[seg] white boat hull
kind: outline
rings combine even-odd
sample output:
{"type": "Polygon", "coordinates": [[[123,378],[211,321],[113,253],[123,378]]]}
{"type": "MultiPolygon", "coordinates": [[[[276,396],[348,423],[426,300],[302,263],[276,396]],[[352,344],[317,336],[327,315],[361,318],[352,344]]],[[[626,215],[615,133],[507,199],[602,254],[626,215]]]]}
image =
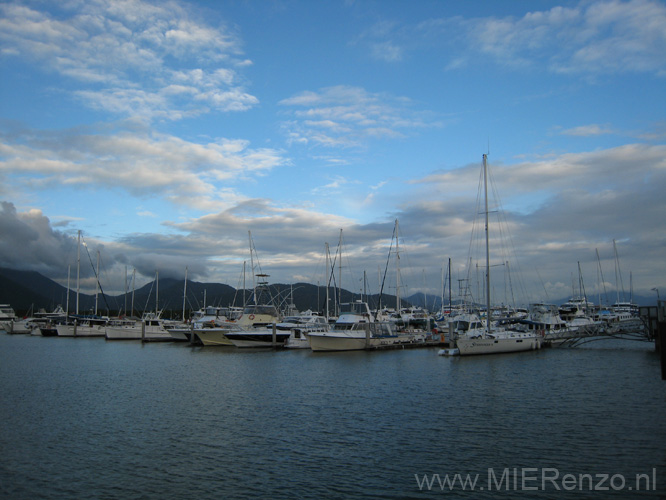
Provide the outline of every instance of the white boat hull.
{"type": "Polygon", "coordinates": [[[9,322],[9,327],[5,332],[12,334],[30,334],[32,329],[32,325],[30,320],[16,320],[9,322]]]}
{"type": "Polygon", "coordinates": [[[302,338],[295,338],[291,337],[286,341],[285,346],[286,348],[295,349],[310,349],[310,343],[307,337],[303,336],[302,338]]]}
{"type": "Polygon", "coordinates": [[[495,354],[503,353],[520,352],[538,349],[540,348],[540,341],[538,337],[527,335],[518,335],[516,336],[500,337],[496,338],[490,337],[466,338],[460,338],[455,342],[461,356],[462,355],[495,354]]]}
{"type": "Polygon", "coordinates": [[[105,325],[56,325],[57,335],[60,337],[95,337],[99,336],[101,337],[105,336],[105,325]]]}
{"type": "Polygon", "coordinates": [[[390,335],[366,336],[364,331],[360,330],[340,331],[333,330],[328,332],[313,332],[309,334],[310,346],[313,351],[341,351],[375,349],[390,348],[397,346],[424,343],[425,341],[425,334],[417,333],[390,335]]]}
{"type": "Polygon", "coordinates": [[[105,332],[106,340],[133,340],[156,341],[173,341],[173,338],[167,330],[161,327],[156,327],[146,326],[145,331],[143,330],[141,326],[128,326],[124,327],[107,327],[105,332]]]}
{"type": "Polygon", "coordinates": [[[368,345],[365,336],[361,337],[348,335],[340,335],[333,332],[318,332],[309,334],[310,347],[314,352],[329,351],[338,351],[361,350],[365,349],[368,345]]]}

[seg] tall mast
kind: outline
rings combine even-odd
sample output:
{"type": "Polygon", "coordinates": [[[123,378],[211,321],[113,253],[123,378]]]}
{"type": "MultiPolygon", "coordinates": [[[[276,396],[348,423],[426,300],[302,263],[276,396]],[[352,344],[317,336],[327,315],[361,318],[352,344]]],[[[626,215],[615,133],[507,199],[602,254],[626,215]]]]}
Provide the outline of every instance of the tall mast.
{"type": "Polygon", "coordinates": [[[511,276],[510,269],[510,265],[509,261],[506,261],[506,267],[508,276],[510,292],[511,294],[511,304],[514,309],[516,308],[515,298],[514,295],[511,276]]]}
{"type": "Polygon", "coordinates": [[[243,309],[246,305],[246,262],[244,259],[243,266],[243,309]]]}
{"type": "Polygon", "coordinates": [[[123,311],[126,316],[127,313],[127,295],[128,291],[127,274],[127,266],[125,266],[124,283],[124,307],[123,311]]]}
{"type": "Polygon", "coordinates": [[[443,315],[444,312],[444,301],[445,281],[445,271],[443,266],[442,265],[441,272],[441,290],[440,303],[441,305],[440,310],[443,315]]]}
{"type": "Polygon", "coordinates": [[[68,265],[68,270],[67,289],[66,310],[66,314],[68,318],[69,313],[69,309],[70,289],[70,281],[71,265],[68,265]]]}
{"type": "Polygon", "coordinates": [[[132,282],[133,287],[132,294],[131,307],[132,309],[131,316],[135,315],[134,314],[134,303],[135,293],[136,273],[136,268],[133,269],[132,282]]]}
{"type": "Polygon", "coordinates": [[[340,229],[339,243],[338,247],[339,251],[339,257],[338,272],[339,276],[338,285],[338,307],[341,307],[342,299],[341,283],[342,261],[342,229],[340,229]]]}
{"type": "Polygon", "coordinates": [[[253,284],[253,290],[254,302],[255,306],[257,304],[256,300],[256,280],[254,270],[253,256],[252,247],[252,242],[251,231],[248,231],[249,241],[250,254],[251,260],[251,265],[253,284]]]}
{"type": "Polygon", "coordinates": [[[363,276],[364,274],[363,283],[363,294],[362,301],[367,302],[368,302],[367,297],[367,286],[366,288],[367,280],[367,275],[365,270],[364,269],[363,276]]]}
{"type": "Polygon", "coordinates": [[[156,270],[156,316],[160,317],[159,316],[159,272],[160,271],[156,270]]]}
{"type": "Polygon", "coordinates": [[[98,249],[97,251],[97,258],[96,279],[96,284],[95,305],[95,316],[97,316],[98,312],[98,297],[100,285],[99,280],[100,255],[100,251],[98,249]]]}
{"type": "Polygon", "coordinates": [[[400,295],[400,268],[399,246],[398,223],[398,218],[395,221],[396,247],[396,314],[400,315],[401,306],[400,295]]]}
{"type": "Polygon", "coordinates": [[[452,306],[452,294],[451,273],[451,258],[449,258],[448,261],[448,273],[449,293],[449,316],[453,315],[452,314],[452,310],[451,312],[452,306]]]}
{"type": "Polygon", "coordinates": [[[626,300],[621,271],[619,263],[619,256],[617,251],[616,242],[613,238],[613,244],[615,259],[616,283],[617,302],[620,303],[620,287],[622,291],[622,299],[623,303],[626,300]]]}
{"type": "Polygon", "coordinates": [[[489,268],[490,270],[489,253],[489,234],[488,230],[489,228],[488,203],[487,180],[487,154],[483,154],[484,191],[485,201],[485,228],[486,250],[486,297],[487,315],[486,319],[487,327],[487,332],[489,335],[491,331],[490,322],[491,318],[490,297],[490,275],[489,268]]]}
{"type": "Polygon", "coordinates": [[[326,318],[328,322],[329,318],[329,296],[330,274],[330,254],[329,245],[326,241],[325,245],[326,257],[326,273],[325,277],[326,291],[326,308],[325,306],[326,314],[326,318]]]}
{"type": "Polygon", "coordinates": [[[186,320],[186,303],[187,283],[187,278],[188,268],[186,265],[185,274],[184,286],[183,305],[183,322],[187,321],[186,320]]]}
{"type": "Polygon", "coordinates": [[[79,229],[78,233],[77,246],[77,284],[76,307],[76,314],[79,315],[79,304],[80,282],[80,246],[81,232],[79,229]]]}

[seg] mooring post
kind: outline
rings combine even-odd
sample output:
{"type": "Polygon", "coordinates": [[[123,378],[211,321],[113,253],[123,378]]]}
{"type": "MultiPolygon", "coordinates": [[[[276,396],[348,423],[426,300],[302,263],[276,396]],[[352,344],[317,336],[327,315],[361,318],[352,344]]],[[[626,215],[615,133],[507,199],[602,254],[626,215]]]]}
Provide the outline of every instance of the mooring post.
{"type": "Polygon", "coordinates": [[[274,323],[276,322],[272,323],[272,345],[274,349],[276,346],[276,323],[274,323]]]}
{"type": "Polygon", "coordinates": [[[144,322],[143,320],[142,323],[141,338],[142,342],[145,342],[146,324],[145,320],[144,322]]]}

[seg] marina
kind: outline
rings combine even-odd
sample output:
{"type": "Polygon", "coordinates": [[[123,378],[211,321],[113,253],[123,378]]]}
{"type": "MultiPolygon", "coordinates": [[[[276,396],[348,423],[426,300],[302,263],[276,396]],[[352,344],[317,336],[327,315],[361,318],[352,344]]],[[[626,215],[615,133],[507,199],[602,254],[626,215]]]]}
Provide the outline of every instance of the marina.
{"type": "Polygon", "coordinates": [[[664,77],[666,73],[666,0],[570,0],[566,2],[314,1],[111,0],[104,2],[12,0],[1,5],[2,61],[0,245],[0,500],[360,499],[666,499],[666,276],[664,263],[666,164],[664,77]]]}

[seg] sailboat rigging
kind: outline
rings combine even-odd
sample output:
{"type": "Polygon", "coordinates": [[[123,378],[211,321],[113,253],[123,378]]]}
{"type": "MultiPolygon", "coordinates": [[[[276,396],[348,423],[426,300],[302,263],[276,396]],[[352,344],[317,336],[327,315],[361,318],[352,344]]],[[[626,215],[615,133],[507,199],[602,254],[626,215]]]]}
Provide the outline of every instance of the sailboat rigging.
{"type": "MultiPolygon", "coordinates": [[[[461,332],[455,342],[460,355],[486,354],[516,352],[540,348],[540,340],[535,333],[511,331],[497,327],[493,328],[492,320],[491,297],[490,264],[489,220],[488,199],[488,177],[487,154],[483,154],[484,219],[485,247],[485,305],[486,309],[485,324],[482,328],[470,328],[466,331],[461,332]]],[[[451,354],[451,350],[441,350],[440,354],[451,354]]]]}

